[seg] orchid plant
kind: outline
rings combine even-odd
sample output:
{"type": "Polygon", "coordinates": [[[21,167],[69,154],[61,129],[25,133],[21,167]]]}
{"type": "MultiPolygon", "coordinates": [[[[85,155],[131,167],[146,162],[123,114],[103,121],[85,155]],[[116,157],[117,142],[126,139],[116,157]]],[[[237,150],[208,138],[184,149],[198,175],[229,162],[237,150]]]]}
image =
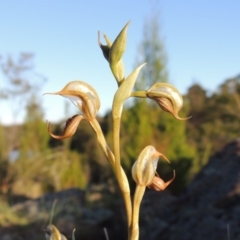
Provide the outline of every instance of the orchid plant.
{"type": "MultiPolygon", "coordinates": [[[[139,240],[139,216],[140,206],[146,187],[158,191],[162,191],[175,179],[175,171],[173,171],[173,178],[166,182],[158,175],[156,171],[159,157],[169,162],[167,158],[161,153],[156,150],[153,146],[148,146],[143,149],[137,159],[132,168],[132,177],[136,183],[136,187],[133,199],[131,197],[128,179],[124,170],[121,164],[120,139],[120,131],[121,119],[124,102],[130,97],[147,98],[154,100],[165,111],[170,113],[177,119],[181,120],[186,119],[178,117],[178,111],[182,108],[183,102],[182,96],[176,88],[170,84],[161,82],[156,83],[147,90],[137,91],[133,91],[136,80],[141,69],[146,64],[142,64],[125,78],[124,63],[122,59],[126,46],[126,38],[129,21],[124,27],[116,38],[113,43],[110,40],[106,35],[103,35],[107,45],[102,44],[100,38],[100,31],[98,34],[98,43],[105,58],[108,62],[113,75],[117,82],[118,88],[114,96],[112,107],[113,135],[113,149],[110,149],[96,116],[100,107],[100,99],[94,88],[84,81],[74,81],[70,82],[61,90],[57,92],[47,94],[59,95],[70,99],[74,105],[78,108],[79,113],[70,118],[66,122],[62,136],[58,136],[53,134],[50,129],[50,124],[48,121],[48,132],[53,138],[62,139],[71,137],[76,131],[78,126],[82,120],[88,121],[95,132],[99,144],[106,156],[117,180],[124,200],[127,218],[128,230],[128,240],[139,240]]],[[[58,231],[52,224],[48,230],[49,233],[58,231]]],[[[64,238],[55,237],[57,238],[49,238],[55,240],[64,238]]]]}

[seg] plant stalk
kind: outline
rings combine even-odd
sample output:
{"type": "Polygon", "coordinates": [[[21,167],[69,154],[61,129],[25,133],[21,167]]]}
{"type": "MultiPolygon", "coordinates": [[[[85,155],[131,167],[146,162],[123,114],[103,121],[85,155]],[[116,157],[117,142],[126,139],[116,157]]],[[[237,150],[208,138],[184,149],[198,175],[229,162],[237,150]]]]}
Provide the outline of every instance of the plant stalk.
{"type": "Polygon", "coordinates": [[[138,240],[139,238],[139,218],[140,206],[146,187],[144,186],[140,186],[142,185],[137,184],[134,196],[133,205],[133,211],[132,220],[131,231],[130,240],[138,240]]]}
{"type": "Polygon", "coordinates": [[[113,146],[115,158],[115,169],[116,175],[121,192],[124,200],[127,217],[128,227],[128,232],[129,232],[131,227],[132,213],[132,206],[130,192],[129,184],[127,179],[125,173],[121,167],[120,156],[120,141],[119,143],[120,135],[120,118],[116,118],[114,119],[113,120],[113,146]]]}
{"type": "MultiPolygon", "coordinates": [[[[89,122],[96,133],[98,141],[99,144],[108,159],[112,169],[116,175],[120,189],[122,193],[124,201],[126,211],[127,215],[128,227],[128,232],[130,233],[131,220],[132,216],[132,206],[131,202],[129,186],[127,178],[125,173],[120,164],[120,152],[119,147],[114,151],[118,152],[118,158],[119,162],[118,167],[120,167],[120,169],[116,167],[116,159],[114,155],[108,145],[106,141],[101,128],[97,120],[95,119],[94,119],[89,122]],[[118,175],[117,173],[118,170],[118,175]]],[[[119,145],[119,133],[117,136],[117,133],[114,137],[118,139],[114,143],[119,145]]],[[[115,131],[114,129],[114,132],[120,132],[120,128],[119,130],[115,131]]]]}

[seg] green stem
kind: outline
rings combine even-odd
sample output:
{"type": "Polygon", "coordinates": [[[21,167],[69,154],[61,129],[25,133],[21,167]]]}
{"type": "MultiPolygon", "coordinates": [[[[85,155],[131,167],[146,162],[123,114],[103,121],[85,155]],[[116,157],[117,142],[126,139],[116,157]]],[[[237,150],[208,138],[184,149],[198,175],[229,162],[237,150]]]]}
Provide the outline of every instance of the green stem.
{"type": "Polygon", "coordinates": [[[143,186],[137,184],[134,196],[133,205],[133,213],[132,220],[131,231],[130,240],[138,240],[139,238],[139,219],[140,205],[146,188],[147,187],[143,186]]]}
{"type": "Polygon", "coordinates": [[[145,98],[147,97],[146,92],[147,91],[136,91],[131,93],[131,97],[145,98]]]}
{"type": "MultiPolygon", "coordinates": [[[[103,151],[108,159],[111,166],[117,178],[123,197],[127,215],[128,223],[128,228],[130,232],[130,230],[132,213],[132,207],[130,195],[130,191],[128,181],[125,173],[120,164],[120,152],[119,147],[113,151],[116,151],[119,162],[118,161],[118,166],[120,166],[120,169],[116,167],[116,158],[109,147],[106,141],[101,128],[97,120],[93,119],[93,120],[89,121],[97,136],[98,142],[103,151]],[[118,170],[118,175],[117,173],[118,170]]],[[[114,137],[118,140],[113,142],[116,144],[119,144],[119,134],[114,137]]],[[[120,131],[120,129],[116,131],[113,132],[115,133],[120,131]]]]}
{"type": "Polygon", "coordinates": [[[130,192],[129,184],[124,171],[123,170],[121,166],[120,155],[120,118],[116,118],[114,119],[113,120],[113,146],[115,158],[115,169],[116,175],[120,189],[122,193],[125,205],[127,217],[128,226],[128,230],[129,232],[131,227],[132,211],[132,206],[130,192]]]}
{"type": "Polygon", "coordinates": [[[105,139],[104,135],[98,121],[95,119],[92,120],[88,122],[91,124],[91,125],[97,136],[97,139],[99,144],[106,156],[109,161],[110,164],[114,171],[115,172],[114,166],[115,164],[115,158],[105,139]]]}
{"type": "Polygon", "coordinates": [[[118,178],[120,182],[120,186],[121,188],[122,180],[121,168],[120,155],[120,142],[119,144],[120,138],[120,118],[115,118],[117,119],[113,119],[113,147],[115,158],[115,170],[118,178]]]}

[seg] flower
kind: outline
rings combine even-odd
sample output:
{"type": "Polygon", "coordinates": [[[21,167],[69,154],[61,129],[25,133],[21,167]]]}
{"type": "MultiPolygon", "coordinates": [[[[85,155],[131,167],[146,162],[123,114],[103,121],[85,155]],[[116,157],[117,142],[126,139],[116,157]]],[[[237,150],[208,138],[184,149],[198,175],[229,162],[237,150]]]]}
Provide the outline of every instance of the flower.
{"type": "Polygon", "coordinates": [[[45,233],[46,240],[67,240],[67,238],[59,232],[59,231],[54,225],[50,224],[49,224],[46,229],[47,230],[43,230],[45,233]]]}
{"type": "Polygon", "coordinates": [[[68,138],[74,135],[80,122],[83,118],[83,116],[81,115],[74,115],[74,116],[70,118],[66,121],[63,133],[64,134],[60,136],[52,134],[50,130],[50,124],[48,121],[48,126],[47,126],[49,134],[54,138],[57,139],[63,139],[68,138]]]}
{"type": "Polygon", "coordinates": [[[53,93],[45,93],[48,94],[60,95],[62,96],[70,99],[75,106],[80,110],[85,119],[90,119],[88,120],[94,119],[100,107],[100,101],[97,93],[93,87],[86,83],[82,81],[72,81],[67,84],[61,91],[53,93]]]}
{"type": "Polygon", "coordinates": [[[177,89],[173,86],[167,83],[155,83],[151,88],[147,90],[146,94],[148,98],[155,100],[157,103],[164,111],[169,112],[177,119],[180,120],[185,120],[189,118],[180,118],[178,115],[179,110],[181,109],[183,104],[183,100],[181,95],[177,89]]]}
{"type": "Polygon", "coordinates": [[[65,126],[64,131],[62,136],[58,136],[51,133],[50,130],[50,124],[48,121],[48,131],[50,135],[54,138],[58,139],[62,139],[70,137],[75,133],[77,128],[79,124],[82,119],[89,121],[95,119],[97,113],[100,107],[100,100],[97,93],[93,87],[86,83],[82,81],[72,81],[67,84],[61,91],[53,93],[45,93],[48,94],[60,95],[62,96],[70,99],[75,106],[80,110],[81,114],[75,115],[67,120],[65,126]]]}
{"type": "Polygon", "coordinates": [[[155,175],[157,167],[157,164],[160,157],[164,158],[167,162],[169,162],[167,158],[161,153],[160,153],[152,146],[146,146],[140,154],[137,160],[134,164],[132,168],[132,176],[134,180],[138,185],[145,186],[149,186],[151,187],[156,178],[155,175]]]}
{"type": "Polygon", "coordinates": [[[166,182],[163,181],[163,178],[162,180],[156,172],[155,175],[151,184],[147,186],[149,187],[147,188],[157,191],[163,191],[175,178],[175,169],[173,172],[173,178],[166,182]]]}

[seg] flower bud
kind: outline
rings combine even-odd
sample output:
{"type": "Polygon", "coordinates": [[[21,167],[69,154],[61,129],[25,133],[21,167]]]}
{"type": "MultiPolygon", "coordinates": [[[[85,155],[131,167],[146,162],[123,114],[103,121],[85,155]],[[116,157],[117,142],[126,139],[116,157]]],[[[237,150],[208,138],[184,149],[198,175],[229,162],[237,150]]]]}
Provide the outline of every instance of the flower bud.
{"type": "Polygon", "coordinates": [[[132,176],[134,180],[138,185],[147,186],[151,184],[155,176],[156,168],[157,170],[157,165],[159,158],[159,157],[163,157],[165,160],[169,162],[167,158],[162,154],[156,151],[156,149],[152,146],[147,146],[140,154],[137,160],[134,164],[132,168],[132,176]]]}
{"type": "Polygon", "coordinates": [[[130,24],[130,20],[124,27],[117,37],[114,41],[111,47],[109,57],[109,61],[110,65],[116,65],[119,61],[121,59],[126,47],[126,38],[128,25],[130,24]]]}
{"type": "Polygon", "coordinates": [[[46,230],[44,230],[45,234],[46,240],[67,240],[67,238],[59,232],[59,231],[54,225],[50,224],[48,225],[46,230]]]}
{"type": "Polygon", "coordinates": [[[119,86],[120,86],[123,81],[125,77],[124,63],[123,62],[122,57],[126,47],[126,41],[127,29],[130,22],[128,22],[124,27],[116,38],[113,43],[110,41],[106,35],[104,35],[107,45],[103,45],[100,40],[100,32],[98,32],[98,43],[102,51],[105,58],[109,63],[112,72],[119,86]]]}
{"type": "Polygon", "coordinates": [[[164,111],[169,112],[177,119],[180,120],[185,120],[189,118],[180,118],[178,115],[179,110],[181,109],[183,104],[183,100],[181,95],[177,89],[173,86],[167,83],[156,83],[149,90],[148,89],[146,94],[148,98],[150,98],[156,101],[157,103],[164,111]]]}
{"type": "Polygon", "coordinates": [[[81,112],[84,118],[90,120],[94,119],[100,107],[100,100],[98,95],[94,88],[88,84],[82,81],[73,81],[69,83],[61,90],[61,91],[53,93],[45,93],[47,94],[51,94],[60,95],[64,97],[69,98],[73,103],[81,112]]]}

